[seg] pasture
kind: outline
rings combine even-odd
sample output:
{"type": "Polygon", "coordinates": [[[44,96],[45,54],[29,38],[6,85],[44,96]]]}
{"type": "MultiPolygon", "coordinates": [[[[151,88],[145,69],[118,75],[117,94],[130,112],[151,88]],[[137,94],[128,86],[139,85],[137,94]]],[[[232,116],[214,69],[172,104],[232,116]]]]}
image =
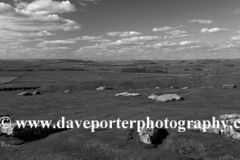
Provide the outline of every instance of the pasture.
{"type": "MultiPolygon", "coordinates": [[[[226,83],[240,85],[238,71],[239,63],[237,60],[233,61],[185,61],[181,63],[177,61],[151,62],[118,62],[114,67],[105,62],[102,63],[53,60],[44,60],[40,61],[25,61],[16,63],[24,69],[24,65],[34,66],[34,64],[48,66],[52,69],[54,61],[55,68],[64,67],[69,68],[78,64],[90,71],[42,71],[38,70],[28,71],[3,71],[9,74],[24,73],[24,75],[10,84],[2,85],[3,86],[39,85],[42,95],[34,96],[16,96],[20,91],[0,92],[1,102],[0,113],[10,115],[11,120],[60,120],[63,116],[70,120],[115,120],[119,118],[123,120],[146,120],[146,116],[153,120],[163,120],[167,118],[174,120],[211,120],[212,117],[218,117],[223,114],[239,113],[239,105],[240,101],[239,96],[240,92],[239,88],[233,89],[222,89],[222,85],[226,83]],[[185,100],[166,103],[157,102],[147,98],[151,93],[175,93],[185,98],[185,100]],[[167,67],[169,74],[153,73],[126,73],[120,72],[122,68],[128,68],[133,66],[140,68],[146,66],[149,68],[167,67]],[[126,91],[140,93],[140,97],[115,97],[114,94],[126,91]],[[110,90],[96,91],[95,89],[101,85],[106,85],[115,88],[115,90],[110,90]],[[171,85],[182,87],[188,86],[189,88],[185,90],[179,89],[169,89],[171,85]],[[73,90],[71,94],[62,94],[65,89],[73,90]],[[110,69],[108,71],[98,70],[100,68],[110,69]],[[195,74],[195,68],[201,68],[195,74]],[[208,66],[212,70],[204,70],[208,66]],[[225,64],[234,64],[230,67],[225,64]],[[188,72],[184,68],[189,68],[188,72]],[[159,86],[159,90],[154,88],[159,86]]],[[[118,129],[115,127],[112,129],[107,129],[97,130],[93,133],[86,129],[82,128],[76,128],[49,135],[45,138],[32,141],[22,144],[24,142],[12,137],[0,136],[0,141],[17,145],[16,147],[0,147],[0,159],[7,160],[92,160],[96,159],[101,160],[112,159],[125,160],[130,159],[151,160],[240,160],[240,141],[213,134],[190,131],[180,132],[176,129],[167,129],[169,135],[155,148],[141,143],[135,129],[133,139],[128,138],[132,130],[128,129],[118,129]]],[[[6,61],[4,66],[10,66],[11,62],[6,61]]]]}

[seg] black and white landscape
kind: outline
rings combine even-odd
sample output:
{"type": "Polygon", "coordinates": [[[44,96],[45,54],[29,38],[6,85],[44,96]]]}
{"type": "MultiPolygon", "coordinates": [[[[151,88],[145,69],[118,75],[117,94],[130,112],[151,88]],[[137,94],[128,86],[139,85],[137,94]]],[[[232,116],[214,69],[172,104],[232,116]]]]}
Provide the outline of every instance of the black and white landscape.
{"type": "Polygon", "coordinates": [[[240,130],[232,124],[240,119],[239,103],[240,69],[240,1],[234,0],[90,0],[0,0],[0,117],[9,117],[13,124],[7,130],[1,126],[4,119],[0,119],[0,160],[128,160],[240,160],[240,130]],[[183,132],[179,132],[178,128],[143,128],[139,134],[136,123],[132,128],[120,129],[115,125],[111,128],[96,128],[94,133],[91,129],[79,128],[57,128],[53,125],[63,117],[67,120],[120,120],[145,120],[147,116],[154,121],[167,119],[176,121],[183,120],[210,120],[214,117],[228,123],[227,127],[209,128],[204,133],[201,125],[197,128],[188,128],[183,132]],[[53,120],[52,125],[47,129],[40,126],[32,130],[29,125],[25,129],[16,127],[15,120],[53,120]]]}

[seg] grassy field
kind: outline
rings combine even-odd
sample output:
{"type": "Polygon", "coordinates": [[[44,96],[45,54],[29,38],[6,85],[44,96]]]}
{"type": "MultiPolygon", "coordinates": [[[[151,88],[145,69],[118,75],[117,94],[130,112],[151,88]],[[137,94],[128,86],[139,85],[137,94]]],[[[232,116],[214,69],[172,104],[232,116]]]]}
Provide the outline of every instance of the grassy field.
{"type": "MultiPolygon", "coordinates": [[[[148,116],[152,120],[163,120],[167,118],[171,120],[211,120],[212,117],[218,117],[223,114],[239,113],[239,105],[240,101],[239,96],[240,92],[239,88],[226,90],[221,88],[221,85],[231,83],[240,85],[238,81],[240,75],[236,74],[238,62],[234,60],[234,67],[223,66],[233,61],[216,62],[212,63],[203,61],[197,61],[192,64],[188,61],[184,62],[164,62],[165,64],[170,63],[171,72],[175,72],[180,71],[176,74],[172,73],[168,74],[144,73],[121,73],[114,69],[109,72],[96,70],[84,71],[40,71],[24,72],[24,76],[5,86],[36,84],[41,86],[42,95],[25,97],[17,96],[18,91],[0,92],[1,102],[0,113],[9,115],[12,120],[59,120],[64,116],[69,120],[115,120],[119,118],[122,120],[145,120],[148,116]],[[182,72],[183,67],[182,63],[195,66],[204,63],[215,66],[213,74],[205,74],[201,75],[182,72]],[[153,93],[175,93],[183,97],[186,100],[166,103],[156,102],[146,97],[153,93]],[[114,94],[127,91],[141,93],[140,97],[115,97],[114,94]],[[116,90],[95,91],[96,87],[104,84],[114,87],[116,90]],[[188,90],[176,89],[168,89],[172,84],[179,87],[188,86],[188,90]],[[64,89],[70,89],[74,92],[70,94],[63,94],[64,89]],[[155,89],[158,85],[161,89],[155,89]]],[[[240,141],[235,140],[218,135],[188,131],[181,133],[176,129],[172,129],[166,128],[169,135],[155,148],[140,142],[136,130],[133,133],[133,139],[128,139],[133,130],[127,129],[118,129],[115,127],[112,129],[102,129],[92,133],[88,129],[77,128],[52,134],[45,138],[33,141],[14,147],[0,147],[0,160],[104,160],[108,159],[125,160],[210,160],[240,160],[240,154],[239,149],[240,145],[240,141]]],[[[119,62],[118,65],[127,65],[144,66],[163,65],[162,63],[152,64],[140,62],[119,62]]],[[[4,141],[12,144],[23,144],[21,140],[14,138],[4,136],[0,136],[0,141],[4,141]]],[[[76,65],[77,62],[63,61],[69,65],[76,65]]],[[[38,64],[46,64],[46,61],[37,61],[38,64]]],[[[25,61],[24,64],[29,63],[34,64],[34,61],[25,61]]],[[[85,64],[94,62],[78,62],[85,64]]],[[[5,75],[15,72],[7,72],[5,75]]]]}
{"type": "Polygon", "coordinates": [[[14,80],[18,78],[19,77],[0,77],[0,84],[4,83],[3,84],[10,82],[12,82],[14,80]]]}
{"type": "MultiPolygon", "coordinates": [[[[133,98],[123,97],[115,97],[112,95],[122,91],[90,91],[76,92],[71,94],[53,93],[48,93],[40,96],[30,97],[17,97],[16,92],[0,93],[0,96],[3,98],[0,113],[9,114],[12,119],[36,119],[59,120],[63,116],[70,120],[115,120],[119,118],[123,120],[131,120],[135,119],[144,120],[149,117],[153,120],[163,120],[167,118],[175,120],[188,119],[192,120],[203,119],[209,119],[213,116],[217,117],[222,114],[229,113],[238,113],[240,100],[236,97],[239,95],[239,89],[226,91],[221,89],[192,89],[181,91],[164,90],[164,92],[170,93],[172,92],[177,93],[185,98],[185,101],[168,103],[155,102],[147,98],[147,95],[162,91],[150,89],[142,90],[129,90],[131,91],[140,92],[142,96],[133,98]],[[9,101],[9,97],[16,97],[15,98],[9,101]]],[[[191,159],[231,159],[223,157],[231,157],[239,160],[240,156],[239,149],[240,143],[232,139],[206,133],[199,133],[191,131],[180,133],[175,129],[167,129],[170,134],[157,148],[149,148],[137,141],[137,136],[132,140],[128,140],[127,138],[130,131],[126,129],[112,129],[100,130],[92,133],[88,130],[82,129],[74,129],[53,134],[44,139],[33,141],[18,147],[10,148],[1,148],[0,155],[1,159],[57,159],[116,159],[191,159]]]]}

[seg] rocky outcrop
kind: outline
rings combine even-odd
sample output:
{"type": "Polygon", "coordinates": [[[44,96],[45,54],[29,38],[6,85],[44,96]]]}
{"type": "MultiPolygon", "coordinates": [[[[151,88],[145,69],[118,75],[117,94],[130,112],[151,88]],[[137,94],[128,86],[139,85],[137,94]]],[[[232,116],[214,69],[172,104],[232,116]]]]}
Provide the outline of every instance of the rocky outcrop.
{"type": "MultiPolygon", "coordinates": [[[[225,114],[220,116],[220,120],[224,120],[224,121],[228,122],[226,127],[224,127],[221,125],[217,128],[211,128],[213,127],[207,128],[206,127],[206,132],[209,133],[217,134],[221,135],[235,139],[240,140],[240,132],[234,128],[233,123],[236,121],[240,121],[240,115],[238,114],[225,114]]],[[[196,125],[192,124],[190,128],[188,129],[193,130],[194,130],[198,131],[203,132],[203,126],[201,123],[200,127],[196,127],[196,125]]]]}
{"type": "Polygon", "coordinates": [[[162,143],[163,141],[169,134],[166,129],[160,128],[156,128],[157,127],[153,128],[142,128],[140,132],[139,133],[140,141],[146,144],[151,144],[156,146],[162,143]]]}

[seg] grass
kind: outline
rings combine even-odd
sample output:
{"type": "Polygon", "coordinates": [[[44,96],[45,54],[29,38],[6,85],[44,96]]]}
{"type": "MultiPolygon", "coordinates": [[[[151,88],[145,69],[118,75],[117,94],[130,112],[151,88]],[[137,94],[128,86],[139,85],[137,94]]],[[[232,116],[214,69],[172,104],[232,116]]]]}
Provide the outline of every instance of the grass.
{"type": "MultiPolygon", "coordinates": [[[[4,92],[0,92],[1,102],[0,113],[10,115],[11,120],[39,120],[44,119],[58,121],[64,116],[68,120],[115,120],[119,118],[123,120],[146,120],[146,116],[153,120],[163,120],[167,118],[171,120],[211,120],[212,117],[218,117],[223,114],[232,113],[238,113],[240,100],[238,96],[240,93],[240,88],[227,90],[220,87],[224,84],[234,84],[239,85],[239,74],[231,74],[240,65],[236,62],[234,67],[224,67],[225,62],[196,61],[190,62],[186,61],[179,64],[179,61],[167,62],[151,63],[144,62],[124,63],[125,67],[133,64],[137,67],[150,66],[162,66],[172,72],[182,73],[180,74],[169,74],[165,75],[159,74],[123,73],[97,71],[102,80],[99,80],[93,71],[86,72],[70,71],[46,71],[26,72],[24,76],[16,80],[15,83],[6,85],[18,86],[33,85],[41,85],[42,95],[25,97],[17,96],[18,91],[4,92]],[[146,97],[153,93],[175,93],[183,97],[186,100],[166,103],[156,102],[146,97]],[[200,75],[195,74],[187,75],[183,68],[189,68],[188,74],[197,67],[211,67],[213,72],[218,68],[220,73],[200,75]],[[126,91],[141,93],[142,96],[136,97],[115,97],[114,94],[126,91]],[[101,85],[115,88],[115,90],[96,91],[95,89],[101,85]],[[169,89],[170,86],[189,87],[187,90],[177,89],[169,89]],[[68,88],[74,92],[70,94],[62,93],[68,88]],[[155,89],[155,87],[160,87],[160,89],[155,89]]],[[[50,135],[45,138],[29,142],[17,147],[0,147],[0,160],[73,160],[104,160],[108,159],[125,160],[130,159],[147,160],[235,160],[240,159],[240,141],[235,140],[218,135],[188,131],[181,133],[176,129],[172,129],[166,128],[169,134],[156,148],[140,142],[137,133],[133,132],[133,139],[128,139],[129,135],[132,131],[128,129],[118,129],[115,127],[112,129],[102,129],[92,133],[88,130],[82,128],[78,129],[77,128],[56,133],[50,135]]],[[[61,67],[66,63],[67,67],[75,66],[77,62],[46,61],[31,61],[22,63],[30,66],[35,64],[39,65],[61,67]]],[[[80,62],[87,68],[93,67],[94,69],[105,68],[112,69],[112,66],[108,68],[107,63],[103,66],[102,62],[94,66],[94,62],[80,62]]],[[[16,145],[24,143],[20,140],[4,136],[0,136],[0,141],[16,145]]],[[[11,76],[16,76],[6,72],[2,73],[2,77],[11,76]]],[[[199,73],[203,73],[207,70],[202,69],[199,73]]],[[[116,65],[114,70],[121,69],[116,65]]],[[[16,65],[20,66],[22,65],[19,61],[16,65]]],[[[12,66],[16,62],[9,62],[12,66]]],[[[229,60],[225,63],[230,64],[229,60]]]]}
{"type": "MultiPolygon", "coordinates": [[[[150,89],[134,90],[128,90],[132,92],[139,92],[144,96],[131,98],[127,97],[113,97],[114,94],[126,90],[104,91],[89,91],[75,92],[71,94],[55,93],[47,93],[41,96],[27,97],[17,97],[15,91],[11,92],[0,93],[0,95],[3,99],[2,103],[3,105],[0,110],[1,113],[10,114],[12,119],[50,119],[57,120],[64,116],[68,119],[84,120],[99,119],[97,120],[110,119],[114,120],[118,118],[129,120],[134,119],[140,119],[144,120],[148,116],[153,120],[163,119],[167,118],[176,120],[185,119],[209,119],[213,116],[217,117],[222,114],[229,113],[238,113],[239,100],[235,97],[240,93],[238,89],[226,91],[222,89],[195,89],[185,90],[164,90],[164,92],[174,92],[184,97],[186,101],[167,103],[162,103],[153,101],[147,98],[148,94],[159,92],[159,90],[150,89]],[[15,97],[10,100],[9,97],[15,97]],[[228,104],[231,100],[231,105],[228,104]]],[[[50,135],[46,138],[37,141],[33,141],[16,148],[1,148],[0,155],[1,159],[54,159],[64,159],[68,160],[73,159],[134,159],[163,159],[213,159],[230,157],[237,159],[240,155],[239,151],[240,143],[231,139],[206,133],[200,133],[189,131],[180,134],[176,129],[168,129],[169,135],[157,148],[147,148],[138,142],[137,136],[132,140],[126,140],[130,130],[122,129],[112,129],[100,130],[94,133],[81,128],[82,129],[74,129],[50,135]]]]}
{"type": "Polygon", "coordinates": [[[17,78],[19,77],[0,77],[0,84],[3,83],[3,84],[6,83],[10,82],[16,79],[17,78]]]}

